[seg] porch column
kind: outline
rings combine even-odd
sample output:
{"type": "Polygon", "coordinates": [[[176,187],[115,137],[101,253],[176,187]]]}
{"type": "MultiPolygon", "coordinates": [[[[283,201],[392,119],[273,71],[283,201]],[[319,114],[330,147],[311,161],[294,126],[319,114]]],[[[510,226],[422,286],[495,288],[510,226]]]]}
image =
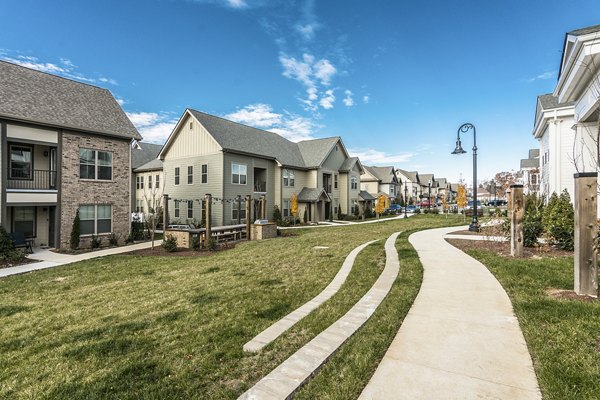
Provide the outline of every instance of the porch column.
{"type": "Polygon", "coordinates": [[[598,296],[598,289],[597,256],[594,246],[595,239],[597,236],[597,173],[578,173],[574,174],[575,182],[574,205],[574,225],[575,229],[574,236],[574,289],[576,293],[596,297],[598,296]]]}
{"type": "Polygon", "coordinates": [[[312,203],[311,204],[311,211],[312,211],[311,215],[311,219],[313,223],[316,223],[317,221],[316,217],[317,209],[317,204],[318,203],[314,202],[312,203]]]}
{"type": "Polygon", "coordinates": [[[5,122],[1,122],[0,127],[0,149],[1,153],[0,157],[1,161],[0,172],[0,183],[1,187],[0,198],[1,199],[0,204],[0,224],[6,228],[8,224],[7,217],[7,207],[6,200],[7,202],[6,189],[7,185],[8,165],[8,156],[7,133],[7,127],[5,122]]]}

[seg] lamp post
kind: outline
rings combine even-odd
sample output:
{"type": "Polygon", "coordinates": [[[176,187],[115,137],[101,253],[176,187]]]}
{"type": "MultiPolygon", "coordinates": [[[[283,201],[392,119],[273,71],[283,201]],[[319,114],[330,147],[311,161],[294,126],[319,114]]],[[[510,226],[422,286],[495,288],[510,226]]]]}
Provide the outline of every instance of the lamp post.
{"type": "Polygon", "coordinates": [[[431,180],[429,180],[428,183],[428,210],[432,209],[431,208],[431,180]]]}
{"type": "Polygon", "coordinates": [[[407,184],[405,180],[404,185],[404,218],[407,218],[407,208],[408,204],[407,193],[407,184]]]}
{"type": "Polygon", "coordinates": [[[450,154],[463,154],[467,152],[461,147],[460,132],[465,133],[471,129],[473,130],[474,140],[474,144],[472,149],[473,153],[473,215],[471,223],[469,227],[469,231],[479,232],[478,214],[477,203],[477,157],[476,134],[476,129],[474,125],[470,123],[465,123],[458,128],[457,134],[456,149],[450,154]]]}

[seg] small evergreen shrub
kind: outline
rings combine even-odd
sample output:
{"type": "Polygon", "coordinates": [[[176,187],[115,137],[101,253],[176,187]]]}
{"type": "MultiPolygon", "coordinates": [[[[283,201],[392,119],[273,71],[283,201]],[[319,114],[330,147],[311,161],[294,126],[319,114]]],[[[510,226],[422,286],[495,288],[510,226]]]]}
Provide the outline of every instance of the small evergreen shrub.
{"type": "Polygon", "coordinates": [[[428,214],[430,213],[430,209],[426,208],[423,209],[423,214],[428,214]]]}
{"type": "Polygon", "coordinates": [[[439,212],[440,212],[438,208],[436,207],[437,208],[432,208],[430,211],[431,214],[439,214],[439,212]]]}
{"type": "Polygon", "coordinates": [[[273,213],[273,217],[275,221],[278,225],[280,225],[282,221],[282,215],[280,210],[278,206],[276,204],[274,207],[273,213]]]}
{"type": "Polygon", "coordinates": [[[534,247],[538,245],[538,238],[543,234],[542,216],[544,207],[543,206],[543,201],[536,194],[530,194],[524,197],[524,210],[523,227],[524,247],[534,247]]]}
{"type": "Polygon", "coordinates": [[[419,214],[421,213],[421,209],[419,208],[417,208],[414,210],[414,214],[419,214]]]}
{"type": "Polygon", "coordinates": [[[338,220],[342,220],[343,218],[341,210],[341,208],[338,204],[337,211],[337,218],[338,220]]]}
{"type": "Polygon", "coordinates": [[[215,238],[212,237],[208,239],[207,244],[207,249],[210,251],[215,251],[217,248],[217,242],[215,238]]]}
{"type": "Polygon", "coordinates": [[[193,250],[198,251],[201,249],[201,244],[199,236],[195,235],[193,236],[192,236],[190,245],[193,250]]]}
{"type": "Polygon", "coordinates": [[[4,228],[5,227],[0,226],[0,261],[7,261],[13,263],[17,263],[23,261],[26,257],[25,253],[19,249],[15,249],[12,240],[9,235],[4,228]]]}
{"type": "Polygon", "coordinates": [[[307,208],[305,207],[303,215],[303,222],[306,224],[308,221],[308,215],[307,208]]]}
{"type": "Polygon", "coordinates": [[[102,238],[98,237],[99,236],[92,235],[91,238],[91,248],[93,249],[97,249],[101,247],[102,242],[102,238]]]}
{"type": "Polygon", "coordinates": [[[76,250],[79,246],[80,242],[80,221],[79,212],[77,209],[72,225],[72,229],[70,237],[70,247],[72,250],[76,250]]]}
{"type": "Polygon", "coordinates": [[[365,218],[373,218],[374,216],[373,211],[370,209],[366,209],[364,213],[365,218]]]}
{"type": "Polygon", "coordinates": [[[561,249],[566,250],[574,250],[574,212],[573,205],[571,204],[569,195],[566,189],[559,196],[553,193],[542,215],[542,225],[551,244],[556,245],[561,249]]]}
{"type": "Polygon", "coordinates": [[[170,252],[175,252],[177,249],[177,239],[175,236],[167,234],[164,239],[161,245],[165,251],[170,252]]]}
{"type": "Polygon", "coordinates": [[[115,247],[119,245],[118,242],[118,236],[114,233],[112,233],[109,237],[109,245],[111,246],[115,246],[115,247]]]}

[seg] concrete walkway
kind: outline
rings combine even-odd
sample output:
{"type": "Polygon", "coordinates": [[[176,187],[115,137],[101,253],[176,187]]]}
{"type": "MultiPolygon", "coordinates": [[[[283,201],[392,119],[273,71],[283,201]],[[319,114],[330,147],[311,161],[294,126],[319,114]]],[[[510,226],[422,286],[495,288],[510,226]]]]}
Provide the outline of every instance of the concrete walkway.
{"type": "Polygon", "coordinates": [[[424,279],[419,294],[395,338],[375,373],[361,395],[362,399],[542,399],[529,353],[518,322],[514,314],[510,300],[500,284],[485,266],[447,243],[443,237],[447,233],[458,229],[454,227],[421,231],[410,236],[409,240],[417,251],[424,268],[424,279]]]}
{"type": "MultiPolygon", "coordinates": [[[[46,249],[40,249],[36,248],[34,253],[28,256],[32,259],[39,261],[18,266],[0,269],[0,278],[4,277],[43,269],[52,268],[57,266],[69,264],[85,260],[144,249],[151,247],[151,242],[144,242],[136,244],[118,247],[95,251],[74,255],[70,254],[56,253],[46,249]]],[[[163,240],[155,240],[155,246],[160,246],[163,240]]]]}
{"type": "MultiPolygon", "coordinates": [[[[376,219],[365,221],[350,221],[332,220],[335,222],[323,221],[319,222],[318,225],[293,226],[285,227],[278,227],[278,229],[283,230],[299,229],[328,227],[343,226],[361,224],[379,223],[388,221],[401,219],[405,219],[404,214],[402,214],[395,217],[391,217],[376,219]]],[[[412,213],[408,213],[406,218],[416,215],[412,213]]]]}
{"type": "Polygon", "coordinates": [[[387,240],[385,244],[386,262],[384,270],[370,290],[342,317],[291,356],[241,396],[239,399],[257,399],[265,400],[286,399],[293,395],[335,352],[350,336],[367,321],[391,289],[399,271],[399,261],[395,243],[399,233],[394,233],[387,240]]]}
{"type": "Polygon", "coordinates": [[[273,341],[282,334],[338,292],[348,276],[352,268],[357,255],[365,248],[371,244],[377,242],[377,240],[373,240],[357,247],[351,251],[344,261],[339,271],[327,287],[315,297],[270,326],[244,345],[243,350],[247,352],[257,352],[273,341]]]}

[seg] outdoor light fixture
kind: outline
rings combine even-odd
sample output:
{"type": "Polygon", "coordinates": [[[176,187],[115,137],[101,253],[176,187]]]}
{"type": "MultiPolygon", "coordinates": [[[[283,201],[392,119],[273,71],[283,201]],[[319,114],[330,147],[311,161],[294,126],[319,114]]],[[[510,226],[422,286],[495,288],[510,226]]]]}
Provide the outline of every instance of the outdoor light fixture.
{"type": "Polygon", "coordinates": [[[431,180],[429,180],[428,183],[428,188],[429,186],[428,193],[428,210],[432,209],[431,208],[431,180]]]}
{"type": "Polygon", "coordinates": [[[460,137],[460,132],[465,133],[471,129],[473,130],[474,140],[474,144],[472,149],[473,153],[473,215],[471,223],[469,227],[469,231],[479,232],[478,214],[477,201],[477,157],[476,134],[476,129],[474,125],[470,123],[465,123],[458,128],[457,134],[456,149],[450,154],[463,154],[467,152],[462,148],[460,137]]]}

